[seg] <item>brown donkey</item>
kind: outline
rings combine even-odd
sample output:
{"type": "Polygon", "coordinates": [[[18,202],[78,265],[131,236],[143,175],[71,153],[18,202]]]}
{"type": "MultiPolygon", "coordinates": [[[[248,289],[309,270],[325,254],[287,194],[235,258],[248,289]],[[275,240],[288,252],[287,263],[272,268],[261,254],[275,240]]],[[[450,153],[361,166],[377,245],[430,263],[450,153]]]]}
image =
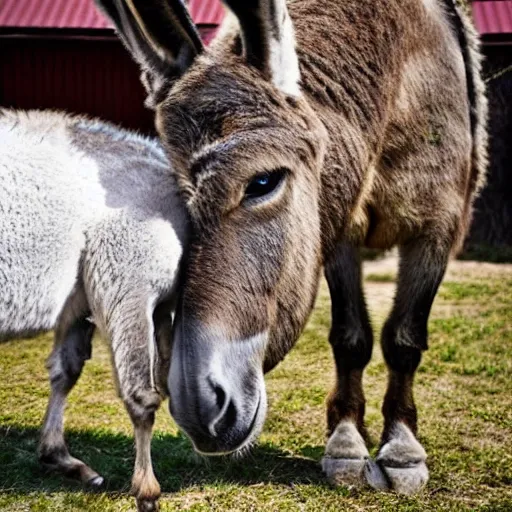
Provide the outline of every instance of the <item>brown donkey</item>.
{"type": "Polygon", "coordinates": [[[199,451],[209,455],[231,452],[249,446],[261,429],[267,408],[263,373],[273,368],[295,344],[313,307],[322,265],[333,297],[330,340],[336,365],[337,383],[329,398],[327,416],[329,437],[322,467],[334,483],[369,483],[407,493],[419,490],[427,481],[426,453],[416,438],[417,416],[413,396],[413,378],[427,343],[427,317],[451,253],[460,246],[470,220],[473,200],[484,182],[486,158],[486,107],[477,38],[468,20],[452,0],[303,0],[228,0],[231,12],[210,48],[204,49],[183,4],[178,0],[101,0],[102,7],[113,20],[124,43],[140,65],[148,95],[147,105],[155,110],[157,128],[174,168],[190,218],[191,240],[184,285],[176,319],[169,383],[171,413],[199,451]],[[382,332],[383,351],[390,373],[383,409],[385,425],[376,464],[370,461],[365,442],[362,373],[371,356],[373,338],[361,284],[359,246],[388,249],[397,244],[400,249],[400,266],[395,304],[382,332]]]}

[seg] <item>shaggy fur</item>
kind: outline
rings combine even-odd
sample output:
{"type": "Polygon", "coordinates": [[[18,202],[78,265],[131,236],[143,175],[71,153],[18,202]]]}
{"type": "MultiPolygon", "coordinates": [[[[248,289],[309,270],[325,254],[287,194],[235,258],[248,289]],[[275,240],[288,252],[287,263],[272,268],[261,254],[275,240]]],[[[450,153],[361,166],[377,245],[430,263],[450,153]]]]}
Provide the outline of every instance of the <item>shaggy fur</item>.
{"type": "MultiPolygon", "coordinates": [[[[202,331],[179,340],[181,354],[204,338],[214,340],[213,333],[223,332],[227,343],[268,332],[264,358],[251,357],[246,365],[269,370],[285,356],[300,334],[314,302],[320,269],[324,264],[333,302],[333,322],[330,338],[337,367],[337,384],[328,401],[329,435],[353,437],[328,443],[328,475],[346,475],[348,483],[363,479],[346,473],[349,466],[363,472],[365,464],[345,464],[364,445],[364,400],[361,377],[371,354],[373,341],[361,285],[358,246],[386,249],[398,244],[401,258],[395,306],[383,330],[382,345],[390,375],[384,406],[385,426],[377,469],[384,473],[371,481],[384,482],[402,492],[415,492],[429,476],[416,440],[416,410],[411,392],[414,374],[427,344],[427,318],[450,254],[460,246],[469,224],[474,197],[485,181],[486,147],[486,102],[480,72],[478,41],[469,21],[452,0],[296,0],[226,1],[232,12],[209,49],[198,48],[185,36],[176,44],[177,33],[192,33],[194,26],[174,23],[184,15],[181,1],[116,0],[117,29],[137,61],[147,63],[155,56],[143,46],[167,48],[168,75],[152,67],[153,82],[166,84],[154,105],[156,126],[175,168],[179,187],[191,219],[192,241],[176,328],[185,333],[190,324],[205,326],[202,331]],[[247,199],[247,191],[257,175],[280,172],[283,177],[278,191],[257,202],[247,199]],[[287,84],[274,64],[276,53],[293,78],[293,59],[298,58],[300,75],[299,94],[287,84]],[[193,57],[184,72],[172,57],[179,52],[193,57]],[[336,429],[336,425],[351,420],[358,428],[336,429]],[[173,27],[168,41],[161,37],[164,25],[173,27]],[[345,455],[341,449],[329,454],[329,446],[352,447],[345,455]],[[163,4],[174,13],[162,22],[163,4]]],[[[201,392],[190,391],[190,411],[203,399],[201,392]]],[[[243,388],[244,374],[231,375],[233,389],[243,388]]],[[[179,363],[194,369],[195,359],[190,355],[179,363]]],[[[256,401],[261,389],[244,399],[256,401]]],[[[367,456],[366,448],[359,451],[360,460],[367,456]]]]}
{"type": "Polygon", "coordinates": [[[185,240],[186,216],[176,192],[175,180],[170,174],[168,161],[158,142],[98,121],[51,112],[22,112],[1,110],[0,115],[0,337],[13,337],[55,328],[55,347],[48,361],[52,391],[42,432],[40,454],[42,462],[97,486],[103,479],[80,461],[70,456],[63,439],[63,413],[66,396],[78,379],[84,363],[90,357],[93,323],[110,342],[119,391],[134,424],[136,438],[137,456],[134,478],[134,491],[145,495],[145,488],[156,489],[158,485],[153,474],[149,452],[153,413],[167,392],[166,379],[169,365],[171,308],[175,298],[179,266],[185,240]]]}

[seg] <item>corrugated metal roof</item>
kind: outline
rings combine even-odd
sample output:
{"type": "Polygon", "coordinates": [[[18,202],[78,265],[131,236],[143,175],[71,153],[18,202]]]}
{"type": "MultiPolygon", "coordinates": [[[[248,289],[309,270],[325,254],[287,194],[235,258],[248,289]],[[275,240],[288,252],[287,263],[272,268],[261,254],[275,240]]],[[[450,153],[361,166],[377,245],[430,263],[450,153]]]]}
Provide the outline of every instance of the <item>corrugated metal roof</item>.
{"type": "MultiPolygon", "coordinates": [[[[110,24],[96,8],[93,0],[0,0],[0,26],[13,27],[60,28],[98,29],[109,28],[110,24]]],[[[475,23],[480,34],[512,34],[512,0],[473,0],[472,4],[475,23]]],[[[220,0],[190,0],[189,7],[193,18],[198,25],[219,25],[223,18],[224,12],[220,0]]]]}
{"type": "Polygon", "coordinates": [[[202,24],[215,25],[219,25],[222,21],[224,17],[224,8],[220,0],[190,0],[189,4],[189,8],[192,17],[196,24],[200,25],[202,24]]]}
{"type": "Polygon", "coordinates": [[[93,0],[1,0],[0,5],[0,25],[11,27],[63,28],[107,28],[111,26],[103,15],[96,9],[93,0]]]}
{"type": "MultiPolygon", "coordinates": [[[[13,27],[54,28],[99,29],[110,28],[110,24],[96,7],[93,0],[0,0],[0,26],[13,27]]],[[[197,25],[218,25],[223,20],[224,12],[220,0],[190,0],[189,7],[192,17],[197,25]]]]}
{"type": "Polygon", "coordinates": [[[477,29],[482,36],[488,35],[505,34],[512,34],[512,0],[473,0],[472,5],[473,15],[477,29]]]}

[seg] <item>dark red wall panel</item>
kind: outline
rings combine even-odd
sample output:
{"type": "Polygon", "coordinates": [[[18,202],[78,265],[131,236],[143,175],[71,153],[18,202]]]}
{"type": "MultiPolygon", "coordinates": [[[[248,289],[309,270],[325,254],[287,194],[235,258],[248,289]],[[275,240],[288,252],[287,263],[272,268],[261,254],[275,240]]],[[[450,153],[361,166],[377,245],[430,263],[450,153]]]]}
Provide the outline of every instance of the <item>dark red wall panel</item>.
{"type": "Polygon", "coordinates": [[[24,109],[37,108],[42,109],[51,108],[86,114],[113,121],[127,127],[147,132],[153,130],[153,113],[143,107],[144,91],[139,81],[138,69],[118,40],[114,38],[102,38],[76,39],[70,38],[54,39],[46,37],[2,37],[0,41],[0,105],[24,109]]]}

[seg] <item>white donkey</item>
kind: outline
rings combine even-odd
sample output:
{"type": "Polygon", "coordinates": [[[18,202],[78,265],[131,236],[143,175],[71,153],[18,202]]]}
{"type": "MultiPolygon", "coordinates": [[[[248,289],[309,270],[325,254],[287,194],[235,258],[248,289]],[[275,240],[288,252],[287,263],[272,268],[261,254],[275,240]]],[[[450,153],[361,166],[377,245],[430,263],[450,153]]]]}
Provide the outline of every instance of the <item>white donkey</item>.
{"type": "Polygon", "coordinates": [[[166,382],[169,364],[172,318],[180,263],[186,236],[186,219],[167,160],[158,142],[104,123],[53,112],[0,110],[0,339],[13,338],[55,328],[55,347],[48,361],[51,391],[39,448],[40,460],[45,464],[94,486],[102,485],[103,478],[82,462],[69,455],[63,436],[63,415],[67,395],[76,382],[91,351],[91,340],[95,325],[110,343],[118,388],[134,426],[136,449],[135,469],[132,484],[140,509],[152,508],[154,503],[145,501],[145,496],[159,494],[158,484],[153,474],[150,450],[152,416],[167,392],[166,382]]]}

